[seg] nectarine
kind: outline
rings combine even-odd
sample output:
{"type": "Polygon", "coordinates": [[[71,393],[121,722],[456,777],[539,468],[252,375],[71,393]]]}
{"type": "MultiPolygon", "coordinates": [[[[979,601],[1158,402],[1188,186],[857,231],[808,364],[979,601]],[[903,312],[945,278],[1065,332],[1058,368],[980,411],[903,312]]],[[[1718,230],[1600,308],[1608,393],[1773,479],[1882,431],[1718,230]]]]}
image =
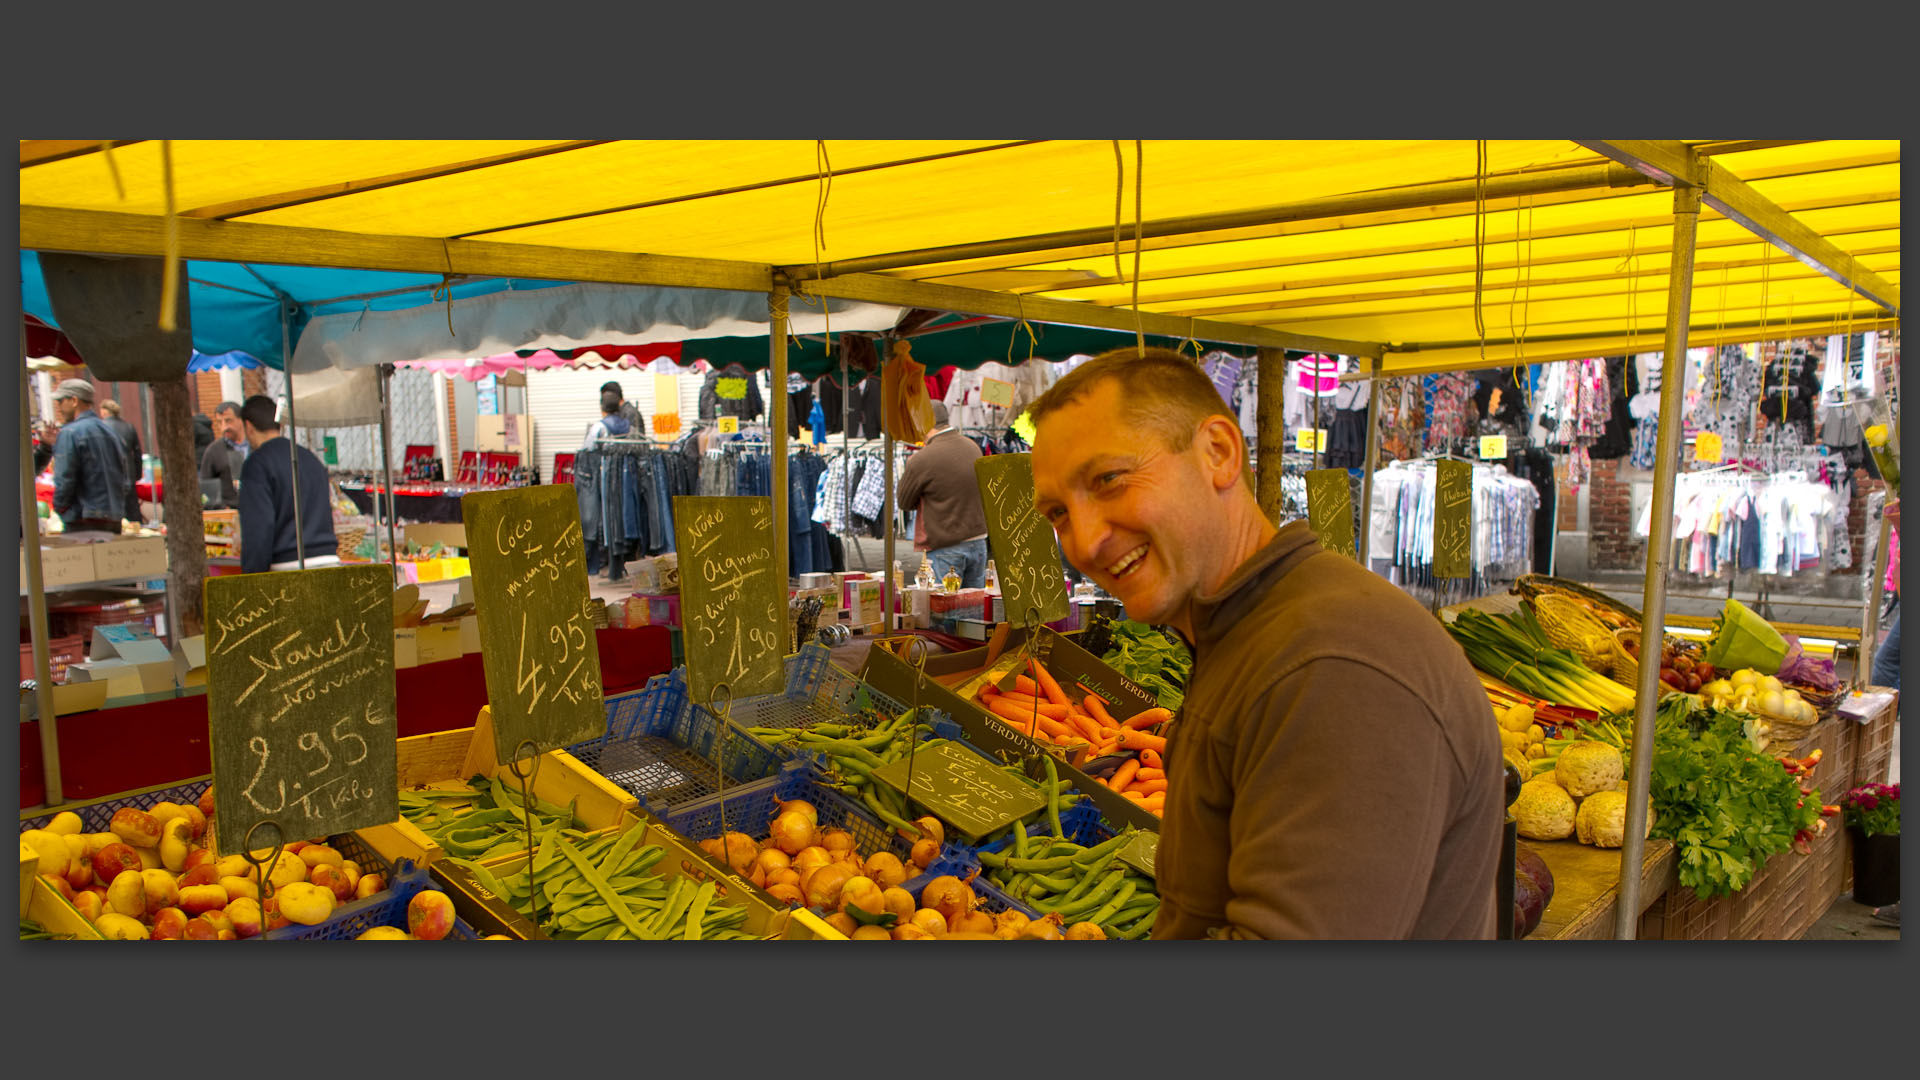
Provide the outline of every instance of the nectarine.
{"type": "Polygon", "coordinates": [[[124,842],[136,848],[156,848],[161,838],[161,823],[146,811],[131,807],[123,807],[114,813],[109,829],[124,842]]]}
{"type": "Polygon", "coordinates": [[[155,940],[173,940],[182,938],[189,920],[188,913],[178,907],[166,907],[157,912],[151,920],[151,938],[155,940]]]}
{"type": "Polygon", "coordinates": [[[407,912],[409,932],[418,940],[442,940],[452,929],[455,918],[455,911],[451,900],[443,891],[428,889],[418,893],[410,900],[407,912]]]}

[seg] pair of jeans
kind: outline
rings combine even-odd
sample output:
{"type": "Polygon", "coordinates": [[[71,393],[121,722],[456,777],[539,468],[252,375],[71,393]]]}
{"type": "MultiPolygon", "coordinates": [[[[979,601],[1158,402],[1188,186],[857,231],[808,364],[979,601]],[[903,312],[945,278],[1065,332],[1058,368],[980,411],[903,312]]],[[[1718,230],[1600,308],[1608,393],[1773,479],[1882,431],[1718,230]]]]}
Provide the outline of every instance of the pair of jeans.
{"type": "Polygon", "coordinates": [[[1896,609],[1892,623],[1873,658],[1871,669],[1871,677],[1874,685],[1900,689],[1900,612],[1896,609]]]}
{"type": "Polygon", "coordinates": [[[618,483],[624,530],[631,551],[642,553],[658,549],[649,547],[648,523],[642,502],[641,472],[645,468],[640,458],[630,454],[623,454],[616,458],[619,462],[618,483]]]}
{"type": "Polygon", "coordinates": [[[987,542],[984,538],[959,543],[943,548],[930,550],[926,553],[936,579],[943,579],[950,567],[960,576],[962,588],[985,588],[985,567],[988,556],[987,542]]]}
{"type": "Polygon", "coordinates": [[[650,527],[658,541],[653,549],[655,553],[671,553],[676,551],[671,503],[673,486],[669,474],[670,465],[666,460],[656,459],[647,480],[649,493],[648,508],[650,527]]]}

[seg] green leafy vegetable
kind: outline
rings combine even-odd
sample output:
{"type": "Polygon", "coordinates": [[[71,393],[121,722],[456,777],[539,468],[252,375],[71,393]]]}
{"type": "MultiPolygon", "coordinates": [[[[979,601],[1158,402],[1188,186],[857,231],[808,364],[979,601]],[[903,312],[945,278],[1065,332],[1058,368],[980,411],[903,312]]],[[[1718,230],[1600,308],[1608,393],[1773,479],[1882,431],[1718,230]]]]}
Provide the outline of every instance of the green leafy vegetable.
{"type": "Polygon", "coordinates": [[[1191,652],[1172,637],[1148,625],[1132,621],[1115,621],[1111,627],[1112,645],[1101,659],[1110,667],[1155,694],[1159,706],[1176,712],[1180,708],[1193,660],[1191,652]]]}

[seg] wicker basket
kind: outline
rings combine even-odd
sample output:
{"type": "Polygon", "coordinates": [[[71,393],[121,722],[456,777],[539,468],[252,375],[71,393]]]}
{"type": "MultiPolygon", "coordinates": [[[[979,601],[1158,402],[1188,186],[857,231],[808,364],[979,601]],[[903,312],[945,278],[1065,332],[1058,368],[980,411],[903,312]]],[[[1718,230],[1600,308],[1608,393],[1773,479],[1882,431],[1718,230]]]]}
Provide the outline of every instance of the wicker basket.
{"type": "Polygon", "coordinates": [[[1557,647],[1570,650],[1589,668],[1600,674],[1608,674],[1613,667],[1615,647],[1611,633],[1578,602],[1560,594],[1544,593],[1530,601],[1536,618],[1549,641],[1557,647]]]}
{"type": "Polygon", "coordinates": [[[355,557],[355,553],[370,531],[366,526],[336,525],[337,553],[341,559],[350,559],[355,557]]]}
{"type": "Polygon", "coordinates": [[[1577,599],[1607,609],[1629,622],[1637,624],[1642,621],[1640,612],[1607,595],[1570,580],[1538,574],[1530,574],[1522,577],[1513,584],[1512,591],[1531,601],[1543,595],[1559,594],[1577,599]]]}

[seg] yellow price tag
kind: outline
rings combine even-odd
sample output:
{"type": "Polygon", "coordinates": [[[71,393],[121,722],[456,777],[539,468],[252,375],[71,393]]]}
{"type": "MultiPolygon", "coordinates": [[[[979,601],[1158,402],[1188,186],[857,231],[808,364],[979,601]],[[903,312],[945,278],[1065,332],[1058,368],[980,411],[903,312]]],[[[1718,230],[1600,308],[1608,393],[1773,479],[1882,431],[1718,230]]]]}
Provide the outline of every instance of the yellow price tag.
{"type": "Polygon", "coordinates": [[[739,430],[739,421],[737,417],[727,416],[718,417],[717,429],[722,434],[736,434],[739,430]]]}
{"type": "Polygon", "coordinates": [[[1015,389],[1012,383],[996,379],[983,377],[981,385],[981,399],[984,404],[998,407],[1011,408],[1014,402],[1015,389]]]}
{"type": "Polygon", "coordinates": [[[1327,443],[1327,429],[1301,429],[1296,432],[1296,450],[1303,452],[1325,452],[1327,443]]]}
{"type": "Polygon", "coordinates": [[[1501,460],[1507,458],[1507,437],[1503,435],[1486,435],[1479,438],[1479,455],[1482,460],[1501,460]]]}
{"type": "Polygon", "coordinates": [[[1707,463],[1717,463],[1723,460],[1724,452],[1722,438],[1717,432],[1703,431],[1696,436],[1694,460],[1707,463]]]}

